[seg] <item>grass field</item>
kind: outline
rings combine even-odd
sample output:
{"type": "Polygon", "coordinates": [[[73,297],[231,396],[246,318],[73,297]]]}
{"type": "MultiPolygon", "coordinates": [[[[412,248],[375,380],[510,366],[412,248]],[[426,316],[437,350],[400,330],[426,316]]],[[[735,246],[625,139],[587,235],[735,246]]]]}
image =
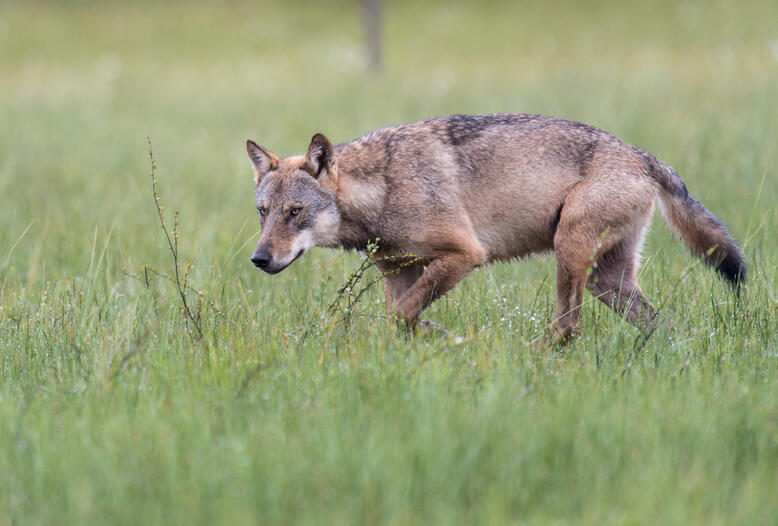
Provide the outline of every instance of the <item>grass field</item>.
{"type": "Polygon", "coordinates": [[[421,3],[386,1],[385,74],[365,74],[358,2],[132,2],[0,2],[0,524],[778,524],[778,131],[778,4],[773,1],[685,1],[643,2],[421,3]],[[347,325],[325,311],[361,260],[359,254],[314,250],[277,277],[261,274],[248,262],[258,236],[251,172],[243,144],[250,137],[280,154],[300,153],[317,130],[339,143],[381,126],[446,113],[539,112],[592,123],[656,154],[675,168],[693,193],[727,224],[746,251],[751,279],[740,302],[671,235],[658,215],[645,245],[641,284],[676,327],[659,331],[643,348],[637,331],[587,295],[582,334],[561,353],[528,343],[544,333],[553,312],[555,271],[553,255],[481,269],[424,314],[451,332],[423,331],[412,337],[385,319],[381,285],[368,289],[347,325]],[[205,296],[189,295],[203,327],[201,341],[184,318],[176,286],[145,269],[173,272],[151,191],[146,135],[153,139],[159,188],[168,224],[180,203],[179,241],[182,264],[194,263],[188,282],[205,296]]]}

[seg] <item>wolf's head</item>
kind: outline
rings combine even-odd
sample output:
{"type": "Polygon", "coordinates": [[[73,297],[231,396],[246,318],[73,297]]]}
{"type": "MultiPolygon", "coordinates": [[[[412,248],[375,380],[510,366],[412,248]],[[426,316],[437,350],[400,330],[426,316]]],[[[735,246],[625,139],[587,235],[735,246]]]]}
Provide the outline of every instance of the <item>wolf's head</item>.
{"type": "Polygon", "coordinates": [[[280,158],[250,140],[247,144],[248,155],[255,173],[257,208],[261,225],[261,235],[258,246],[251,259],[255,266],[270,274],[276,274],[285,268],[313,246],[336,246],[340,219],[335,197],[337,186],[337,168],[332,144],[323,134],[315,134],[305,155],[280,158]]]}

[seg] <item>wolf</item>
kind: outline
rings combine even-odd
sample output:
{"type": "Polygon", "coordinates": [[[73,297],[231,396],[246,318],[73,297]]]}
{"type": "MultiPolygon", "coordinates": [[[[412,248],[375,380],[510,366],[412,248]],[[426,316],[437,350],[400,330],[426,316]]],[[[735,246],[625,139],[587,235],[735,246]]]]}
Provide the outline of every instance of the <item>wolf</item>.
{"type": "Polygon", "coordinates": [[[667,222],[694,254],[716,270],[739,291],[747,276],[743,253],[725,226],[689,192],[676,171],[653,155],[593,126],[549,116],[525,114],[496,114],[488,115],[450,115],[374,130],[359,138],[335,146],[320,132],[313,136],[306,154],[280,158],[249,139],[246,147],[253,170],[261,236],[251,261],[266,273],[277,274],[314,246],[363,250],[374,240],[380,239],[376,262],[384,276],[387,310],[415,328],[421,312],[478,267],[497,261],[508,261],[547,251],[555,252],[557,300],[550,336],[561,343],[577,332],[585,289],[649,335],[656,326],[657,312],[644,295],[637,280],[642,240],[657,200],[667,222]]]}

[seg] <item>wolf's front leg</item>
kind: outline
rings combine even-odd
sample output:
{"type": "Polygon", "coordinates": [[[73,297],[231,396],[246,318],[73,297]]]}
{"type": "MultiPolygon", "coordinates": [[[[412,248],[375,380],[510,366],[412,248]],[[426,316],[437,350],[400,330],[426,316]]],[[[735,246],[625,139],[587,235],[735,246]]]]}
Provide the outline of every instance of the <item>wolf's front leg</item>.
{"type": "Polygon", "coordinates": [[[376,264],[384,277],[384,282],[387,311],[391,315],[395,303],[422,275],[425,269],[422,263],[415,263],[392,261],[382,261],[376,264]]]}
{"type": "Polygon", "coordinates": [[[432,260],[427,266],[420,278],[394,302],[393,307],[395,312],[407,323],[409,327],[414,328],[422,311],[434,301],[449,291],[473,269],[485,263],[486,257],[482,248],[478,247],[471,249],[445,253],[432,260]]]}

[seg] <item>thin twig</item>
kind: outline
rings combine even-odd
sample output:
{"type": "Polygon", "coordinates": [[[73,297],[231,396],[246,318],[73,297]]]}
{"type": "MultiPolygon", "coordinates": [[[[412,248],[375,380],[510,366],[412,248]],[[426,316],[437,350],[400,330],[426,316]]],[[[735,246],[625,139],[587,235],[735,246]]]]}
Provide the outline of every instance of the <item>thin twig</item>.
{"type": "Polygon", "coordinates": [[[164,219],[163,208],[160,202],[160,197],[157,189],[156,170],[156,162],[153,156],[151,137],[147,137],[149,157],[151,167],[150,174],[154,199],[161,227],[165,235],[173,260],[175,277],[174,282],[175,283],[179,294],[186,319],[191,322],[195,329],[197,334],[196,340],[201,340],[203,336],[199,321],[199,316],[196,318],[191,309],[187,300],[185,284],[181,280],[179,267],[178,240],[178,209],[175,210],[172,240],[164,219]]]}

